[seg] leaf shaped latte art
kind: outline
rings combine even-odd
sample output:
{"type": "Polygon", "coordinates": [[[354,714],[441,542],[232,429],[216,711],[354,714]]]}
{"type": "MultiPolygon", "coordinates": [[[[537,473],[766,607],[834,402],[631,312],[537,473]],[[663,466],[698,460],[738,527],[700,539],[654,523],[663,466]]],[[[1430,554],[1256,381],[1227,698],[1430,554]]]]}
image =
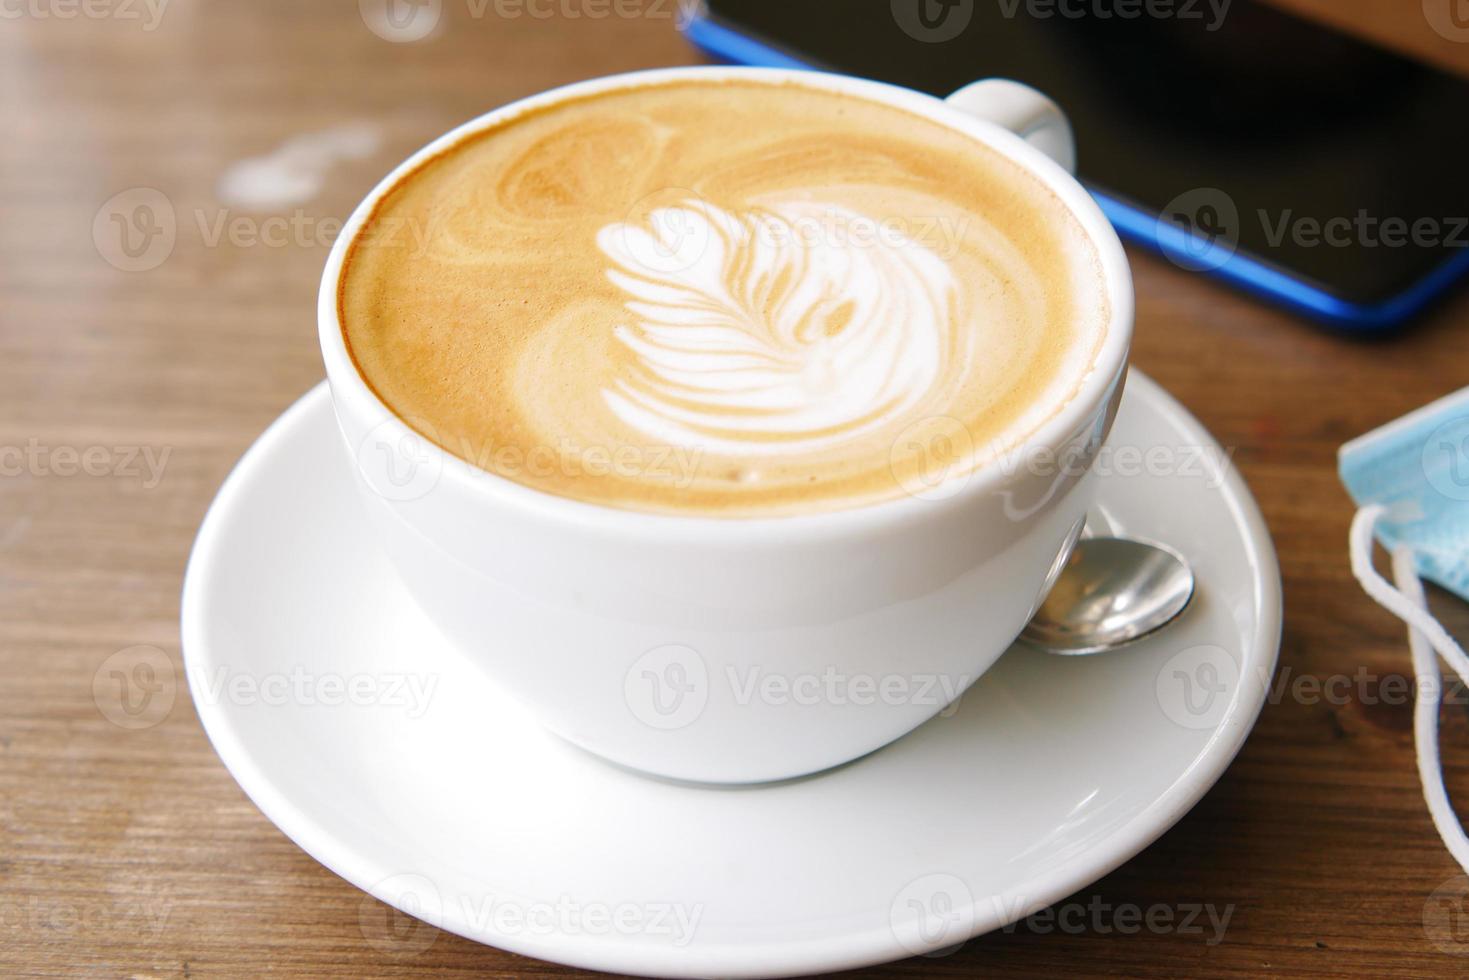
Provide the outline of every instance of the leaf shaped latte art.
{"type": "Polygon", "coordinates": [[[630,356],[602,395],[620,421],[661,443],[735,456],[818,452],[894,423],[935,388],[946,360],[957,289],[953,269],[932,250],[851,209],[805,201],[790,201],[733,214],[703,201],[688,201],[650,213],[648,224],[622,223],[603,227],[596,240],[613,264],[607,276],[629,296],[625,307],[634,320],[615,329],[630,356]]]}

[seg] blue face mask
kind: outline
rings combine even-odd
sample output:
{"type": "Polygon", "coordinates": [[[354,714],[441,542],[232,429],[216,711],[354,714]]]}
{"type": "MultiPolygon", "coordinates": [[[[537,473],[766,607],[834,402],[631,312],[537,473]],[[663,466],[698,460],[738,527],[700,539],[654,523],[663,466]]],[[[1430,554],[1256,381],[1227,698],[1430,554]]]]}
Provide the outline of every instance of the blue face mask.
{"type": "Polygon", "coordinates": [[[1360,508],[1380,504],[1384,509],[1376,521],[1375,536],[1390,553],[1405,545],[1411,551],[1419,574],[1469,601],[1469,388],[1431,404],[1342,446],[1338,455],[1341,480],[1360,508]]]}
{"type": "Polygon", "coordinates": [[[1415,746],[1424,796],[1436,828],[1454,858],[1469,873],[1469,840],[1446,794],[1438,752],[1437,725],[1443,686],[1438,657],[1469,684],[1469,658],[1457,642],[1428,611],[1419,576],[1427,578],[1469,600],[1469,388],[1431,404],[1344,445],[1339,452],[1340,476],[1359,508],[1352,525],[1349,550],[1353,572],[1369,596],[1406,623],[1417,685],[1414,713],[1415,746]],[[1393,582],[1381,575],[1372,564],[1373,537],[1387,549],[1392,559],[1393,582]]]}

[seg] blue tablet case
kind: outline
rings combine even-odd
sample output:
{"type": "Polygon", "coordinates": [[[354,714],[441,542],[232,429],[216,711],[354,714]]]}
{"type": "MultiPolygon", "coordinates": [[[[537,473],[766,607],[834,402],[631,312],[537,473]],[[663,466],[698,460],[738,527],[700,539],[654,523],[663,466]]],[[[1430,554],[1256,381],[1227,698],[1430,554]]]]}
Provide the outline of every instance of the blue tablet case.
{"type": "MultiPolygon", "coordinates": [[[[1388,331],[1416,315],[1469,271],[1469,249],[1462,250],[1405,291],[1387,301],[1370,306],[1346,301],[1282,270],[1235,251],[1229,243],[1202,236],[1092,188],[1088,188],[1123,240],[1162,254],[1186,268],[1203,271],[1238,288],[1330,326],[1361,333],[1388,331]]],[[[716,59],[730,63],[756,66],[808,69],[814,66],[699,13],[683,24],[686,39],[716,59]]]]}

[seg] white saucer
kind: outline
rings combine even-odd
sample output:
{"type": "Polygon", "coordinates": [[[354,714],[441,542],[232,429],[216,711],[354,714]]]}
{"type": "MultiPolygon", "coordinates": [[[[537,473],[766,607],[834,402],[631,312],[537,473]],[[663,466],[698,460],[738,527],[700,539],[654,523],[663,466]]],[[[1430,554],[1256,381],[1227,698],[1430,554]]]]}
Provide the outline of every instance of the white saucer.
{"type": "MultiPolygon", "coordinates": [[[[1188,461],[1219,447],[1193,418],[1151,381],[1134,370],[1110,445],[1140,451],[1116,455],[1104,470],[1095,523],[1173,544],[1195,564],[1201,592],[1183,620],[1157,637],[1104,657],[1067,659],[1014,648],[965,695],[958,711],[859,761],[818,776],[762,787],[717,789],[658,781],[612,767],[545,733],[443,641],[404,594],[362,523],[324,384],[309,392],[266,432],[229,477],[204,522],[190,563],[183,598],[184,657],[197,710],[222,760],[261,810],[308,853],[353,884],[445,930],[531,956],[601,970],[651,975],[788,975],[856,967],[947,946],[1019,918],[1088,885],[1141,850],[1178,820],[1222,774],[1252,727],[1273,671],[1280,631],[1280,587],[1274,552],[1257,508],[1233,469],[1212,479],[1188,461]]],[[[433,930],[392,931],[369,901],[360,922],[368,941],[411,951],[433,941],[433,930]]]]}

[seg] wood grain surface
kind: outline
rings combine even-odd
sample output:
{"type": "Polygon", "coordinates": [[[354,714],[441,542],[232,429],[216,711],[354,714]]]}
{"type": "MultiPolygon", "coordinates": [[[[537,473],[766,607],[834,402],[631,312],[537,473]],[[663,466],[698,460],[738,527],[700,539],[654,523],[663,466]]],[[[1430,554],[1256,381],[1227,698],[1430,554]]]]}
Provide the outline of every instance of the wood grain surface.
{"type": "MultiPolygon", "coordinates": [[[[419,43],[391,43],[372,33],[354,2],[169,2],[156,22],[143,1],[16,0],[0,7],[0,463],[24,459],[0,477],[0,975],[193,976],[520,976],[576,974],[443,934],[411,957],[366,942],[361,920],[379,907],[295,847],[248,801],[213,753],[181,683],[177,602],[188,549],[211,498],[235,460],[277,414],[321,377],[312,303],[332,228],[395,161],[454,124],[506,101],[583,77],[698,60],[674,32],[668,4],[643,4],[644,17],[571,17],[576,0],[539,19],[447,0],[437,34],[419,43]],[[363,158],[341,162],[300,210],[229,208],[217,198],[217,180],[234,161],[270,152],[287,138],[356,120],[380,127],[382,143],[363,158]],[[94,243],[93,220],[112,196],[142,187],[164,194],[179,219],[172,254],[149,271],[124,272],[94,243]],[[158,675],[175,697],[167,717],[135,730],[105,687],[93,693],[110,657],[141,644],[161,649],[174,668],[158,675]],[[296,231],[265,224],[271,216],[295,217],[296,231]]],[[[1070,900],[1075,903],[1234,907],[1223,942],[1175,930],[1120,936],[1104,928],[1046,934],[1029,926],[972,941],[950,956],[893,964],[870,975],[1441,976],[1469,974],[1462,880],[1427,818],[1413,764],[1410,699],[1392,695],[1410,667],[1402,627],[1364,598],[1349,575],[1344,542],[1352,509],[1335,476],[1335,449],[1345,440],[1469,382],[1469,295],[1458,294],[1401,339],[1347,342],[1151,256],[1133,254],[1139,304],[1134,361],[1185,402],[1228,447],[1258,498],[1278,546],[1287,601],[1280,688],[1233,767],[1187,818],[1134,860],[1070,900]],[[1351,677],[1342,698],[1310,697],[1310,683],[1351,677]]],[[[1469,46],[1432,31],[1419,0],[1291,0],[1291,5],[1469,72],[1469,46]]],[[[1446,762],[1451,792],[1469,798],[1469,712],[1444,708],[1446,762]]],[[[1433,601],[1462,637],[1469,625],[1463,606],[1440,593],[1433,601]]]]}

